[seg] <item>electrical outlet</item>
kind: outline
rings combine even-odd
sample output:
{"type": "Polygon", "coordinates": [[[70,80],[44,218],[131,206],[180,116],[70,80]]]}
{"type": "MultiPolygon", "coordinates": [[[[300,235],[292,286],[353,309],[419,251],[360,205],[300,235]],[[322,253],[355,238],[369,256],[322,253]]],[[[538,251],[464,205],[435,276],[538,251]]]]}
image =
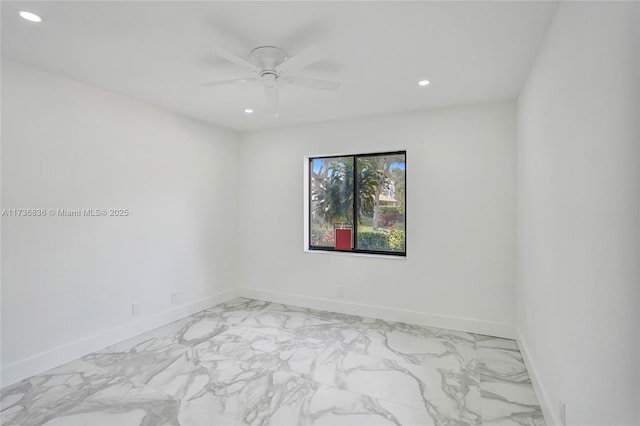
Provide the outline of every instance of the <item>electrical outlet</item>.
{"type": "Polygon", "coordinates": [[[172,292],[171,295],[171,303],[174,304],[178,302],[178,293],[176,292],[172,292]]]}
{"type": "Polygon", "coordinates": [[[560,399],[559,404],[560,420],[562,425],[565,426],[566,426],[566,407],[565,403],[561,400],[560,399]]]}
{"type": "Polygon", "coordinates": [[[336,296],[341,298],[344,297],[344,286],[340,285],[336,287],[336,296]]]}
{"type": "Polygon", "coordinates": [[[140,315],[140,304],[136,303],[135,303],[133,304],[132,305],[132,316],[136,316],[140,315]]]}

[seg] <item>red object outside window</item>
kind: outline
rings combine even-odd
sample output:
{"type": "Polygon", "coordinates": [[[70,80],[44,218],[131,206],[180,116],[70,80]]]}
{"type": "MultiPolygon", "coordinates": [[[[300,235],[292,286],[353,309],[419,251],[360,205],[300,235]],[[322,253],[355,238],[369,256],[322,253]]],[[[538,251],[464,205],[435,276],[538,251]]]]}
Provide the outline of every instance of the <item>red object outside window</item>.
{"type": "Polygon", "coordinates": [[[352,250],[351,244],[352,238],[352,230],[347,228],[345,229],[335,229],[335,248],[341,250],[352,250]]]}

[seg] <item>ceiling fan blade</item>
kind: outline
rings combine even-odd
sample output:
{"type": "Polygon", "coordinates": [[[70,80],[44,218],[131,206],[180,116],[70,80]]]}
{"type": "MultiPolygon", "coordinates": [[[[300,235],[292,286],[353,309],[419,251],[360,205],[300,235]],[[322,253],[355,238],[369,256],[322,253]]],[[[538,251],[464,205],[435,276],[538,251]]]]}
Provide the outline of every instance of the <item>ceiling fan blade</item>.
{"type": "Polygon", "coordinates": [[[208,87],[223,85],[232,84],[245,83],[255,81],[258,79],[256,78],[243,78],[239,79],[226,80],[206,82],[200,83],[201,86],[208,87]]]}
{"type": "Polygon", "coordinates": [[[286,73],[294,72],[300,69],[318,61],[323,57],[322,53],[317,47],[311,47],[290,58],[278,66],[276,67],[276,71],[281,74],[286,73]]]}
{"type": "Polygon", "coordinates": [[[264,87],[267,104],[270,106],[275,106],[277,102],[277,90],[276,86],[267,86],[265,85],[264,87]]]}
{"type": "Polygon", "coordinates": [[[310,78],[295,76],[288,76],[284,78],[288,83],[294,86],[306,87],[320,90],[333,91],[337,90],[341,85],[339,82],[310,78]]]}
{"type": "Polygon", "coordinates": [[[278,99],[278,94],[277,85],[266,85],[264,86],[267,103],[269,107],[273,108],[275,116],[277,117],[279,116],[278,99]]]}
{"type": "Polygon", "coordinates": [[[214,53],[222,58],[223,58],[230,62],[235,64],[249,69],[253,71],[257,69],[255,65],[249,61],[230,52],[217,46],[213,48],[214,53]]]}

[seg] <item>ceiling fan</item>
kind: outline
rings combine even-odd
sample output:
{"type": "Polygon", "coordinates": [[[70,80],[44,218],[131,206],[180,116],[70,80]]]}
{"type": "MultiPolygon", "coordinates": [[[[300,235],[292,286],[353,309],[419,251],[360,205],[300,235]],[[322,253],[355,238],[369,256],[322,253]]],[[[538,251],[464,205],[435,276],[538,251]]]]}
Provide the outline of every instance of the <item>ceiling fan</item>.
{"type": "Polygon", "coordinates": [[[271,46],[261,46],[252,50],[249,55],[249,59],[245,59],[219,47],[214,48],[214,53],[230,62],[243,67],[257,76],[229,80],[215,81],[201,83],[202,86],[208,87],[231,84],[242,84],[252,82],[261,83],[265,91],[268,103],[274,107],[276,118],[278,114],[278,84],[284,82],[296,86],[329,91],[335,91],[340,87],[340,83],[336,82],[299,76],[292,74],[301,69],[318,61],[322,58],[321,52],[316,47],[311,47],[292,57],[288,57],[287,53],[282,49],[271,46]]]}

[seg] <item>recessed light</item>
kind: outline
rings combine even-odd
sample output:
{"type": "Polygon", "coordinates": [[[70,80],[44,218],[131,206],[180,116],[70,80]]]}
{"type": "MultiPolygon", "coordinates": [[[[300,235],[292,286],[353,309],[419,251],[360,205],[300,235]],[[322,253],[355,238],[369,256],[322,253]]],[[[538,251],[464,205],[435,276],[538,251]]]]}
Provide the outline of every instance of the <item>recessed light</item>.
{"type": "Polygon", "coordinates": [[[37,23],[42,22],[43,19],[38,15],[32,12],[27,11],[23,10],[18,10],[18,14],[24,19],[29,21],[37,23]]]}
{"type": "Polygon", "coordinates": [[[430,83],[430,81],[428,80],[420,80],[418,83],[419,86],[428,86],[430,83]]]}
{"type": "Polygon", "coordinates": [[[243,111],[247,114],[252,114],[254,111],[255,110],[251,109],[248,108],[243,111]]]}

